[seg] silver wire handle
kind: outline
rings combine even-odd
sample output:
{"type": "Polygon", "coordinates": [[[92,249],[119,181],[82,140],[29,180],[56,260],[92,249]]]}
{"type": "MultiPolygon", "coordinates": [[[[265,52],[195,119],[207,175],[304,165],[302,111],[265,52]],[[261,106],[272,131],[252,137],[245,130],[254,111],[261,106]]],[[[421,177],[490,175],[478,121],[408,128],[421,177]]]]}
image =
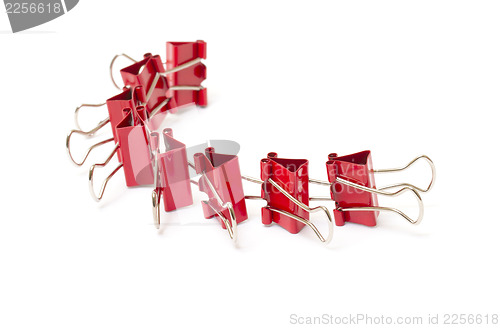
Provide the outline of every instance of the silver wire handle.
{"type": "Polygon", "coordinates": [[[224,209],[228,209],[230,216],[230,221],[225,217],[217,210],[207,201],[202,202],[207,205],[220,217],[226,228],[228,232],[229,236],[235,244],[237,241],[237,224],[236,217],[232,203],[228,202],[224,203],[222,199],[208,178],[205,173],[201,176],[205,181],[214,195],[219,205],[224,209]]]}
{"type": "MultiPolygon", "coordinates": [[[[310,221],[288,212],[269,206],[266,207],[272,211],[285,215],[293,219],[306,225],[312,229],[320,240],[322,242],[326,244],[330,243],[333,237],[333,221],[329,212],[327,208],[323,206],[320,206],[312,208],[299,201],[280,186],[273,180],[269,179],[268,181],[279,191],[295,204],[301,208],[309,213],[314,213],[319,211],[323,211],[326,215],[328,220],[329,228],[329,233],[327,237],[328,238],[324,238],[315,225],[310,221]]],[[[265,183],[262,180],[255,178],[247,176],[242,176],[242,180],[243,179],[254,183],[261,184],[265,183]]],[[[262,199],[262,197],[256,196],[245,196],[246,199],[262,199]]]]}
{"type": "MultiPolygon", "coordinates": [[[[419,215],[417,220],[413,220],[407,215],[399,209],[388,207],[354,207],[344,208],[338,207],[337,210],[342,211],[390,211],[396,213],[400,215],[408,221],[413,224],[419,224],[423,218],[424,210],[423,202],[420,195],[413,187],[405,186],[397,191],[391,192],[385,191],[385,190],[398,187],[399,186],[389,186],[384,188],[384,190],[376,189],[363,186],[346,180],[341,178],[337,178],[336,181],[345,185],[353,187],[360,190],[381,195],[388,196],[396,196],[405,192],[409,191],[413,193],[417,199],[419,207],[419,215]]],[[[315,201],[330,201],[333,200],[329,197],[311,197],[310,200],[315,201]]],[[[310,183],[313,183],[323,185],[331,185],[331,183],[324,181],[313,179],[309,179],[310,183]]]]}
{"type": "MultiPolygon", "coordinates": [[[[75,109],[74,115],[74,119],[77,130],[83,130],[80,126],[78,116],[79,118],[79,112],[82,107],[95,107],[93,108],[100,107],[106,105],[106,102],[99,104],[83,104],[79,106],[75,109]]],[[[102,122],[103,121],[99,122],[102,123],[102,122]]]]}
{"type": "MultiPolygon", "coordinates": [[[[405,186],[402,188],[393,192],[389,192],[384,190],[370,188],[345,180],[341,178],[337,178],[338,182],[343,184],[349,186],[368,192],[386,196],[395,196],[399,195],[408,191],[412,192],[417,199],[418,204],[419,208],[419,214],[416,220],[411,219],[410,217],[400,210],[395,208],[389,207],[374,207],[376,206],[368,207],[348,207],[346,208],[338,207],[337,210],[342,211],[388,211],[396,213],[400,215],[404,218],[409,222],[416,225],[422,221],[424,213],[424,207],[422,199],[420,195],[413,187],[405,186]]],[[[392,187],[385,187],[385,189],[394,188],[397,186],[392,187]]]]}
{"type": "Polygon", "coordinates": [[[427,155],[422,155],[415,158],[406,165],[398,168],[384,169],[373,170],[374,173],[384,173],[402,171],[407,169],[419,160],[425,160],[429,165],[431,169],[432,173],[432,177],[430,182],[426,189],[419,188],[409,183],[400,183],[382,187],[378,188],[378,190],[383,190],[392,188],[397,187],[401,187],[403,186],[410,187],[424,193],[430,191],[434,184],[436,176],[436,171],[435,166],[433,162],[427,155]]]}
{"type": "MultiPolygon", "coordinates": [[[[149,134],[152,137],[158,138],[155,143],[156,145],[155,149],[151,149],[153,164],[154,183],[155,187],[152,192],[152,205],[154,225],[158,230],[160,227],[160,205],[159,205],[161,198],[160,173],[158,161],[159,145],[159,139],[158,141],[159,136],[157,132],[153,132],[149,134]]],[[[147,142],[151,148],[151,141],[147,142]]]]}
{"type": "MultiPolygon", "coordinates": [[[[74,118],[77,129],[71,131],[70,135],[73,133],[78,133],[90,136],[92,135],[106,124],[110,122],[109,117],[99,122],[96,127],[88,131],[83,131],[79,122],[79,113],[82,107],[101,107],[107,104],[106,102],[99,104],[82,104],[75,109],[74,118]]],[[[177,72],[201,62],[201,58],[197,58],[174,68],[163,73],[157,73],[154,78],[152,83],[146,94],[146,104],[152,95],[161,76],[165,76],[177,72]]],[[[117,89],[122,90],[116,83],[113,76],[113,69],[116,59],[121,56],[125,57],[137,64],[137,61],[126,54],[119,54],[114,56],[110,64],[110,75],[113,83],[117,89]]],[[[175,91],[189,90],[198,91],[205,88],[201,86],[173,86],[168,89],[175,91]]],[[[149,115],[151,119],[156,113],[169,102],[170,98],[169,97],[153,109],[149,115]]],[[[79,165],[72,157],[70,153],[71,160],[76,164],[79,165]]]]}
{"type": "Polygon", "coordinates": [[[160,205],[159,205],[161,198],[161,192],[160,190],[155,188],[152,192],[152,202],[153,218],[155,226],[158,230],[160,227],[160,205]]]}
{"type": "Polygon", "coordinates": [[[123,164],[121,163],[107,176],[101,186],[99,194],[96,196],[93,185],[93,178],[94,172],[96,167],[103,167],[107,165],[112,158],[117,152],[120,144],[117,144],[114,149],[108,157],[103,163],[97,163],[92,165],[89,170],[89,187],[90,193],[93,199],[97,202],[101,200],[105,191],[107,184],[111,178],[115,175],[117,171],[123,167],[123,164]]]}
{"type": "Polygon", "coordinates": [[[269,182],[284,195],[295,204],[301,208],[309,213],[314,213],[319,211],[323,211],[327,216],[329,229],[329,233],[326,240],[322,235],[317,228],[313,223],[300,217],[288,212],[277,209],[272,207],[267,207],[272,211],[277,212],[283,214],[308,226],[313,230],[322,243],[328,244],[332,240],[333,236],[333,221],[329,212],[327,208],[323,206],[319,206],[314,208],[311,208],[303,203],[299,201],[291,195],[284,189],[271,179],[268,179],[269,182]]]}
{"type": "Polygon", "coordinates": [[[135,63],[137,63],[137,61],[126,54],[122,53],[123,54],[118,54],[114,56],[110,64],[110,68],[109,69],[110,71],[110,75],[112,82],[117,89],[121,90],[121,89],[117,84],[115,81],[113,74],[113,69],[116,59],[122,56],[126,58],[135,63]]]}
{"type": "Polygon", "coordinates": [[[105,119],[99,123],[96,127],[89,131],[71,130],[66,139],[66,148],[69,156],[71,160],[75,165],[79,166],[83,165],[92,150],[97,147],[112,141],[115,140],[112,138],[106,139],[91,146],[87,151],[85,156],[82,161],[78,162],[75,160],[71,152],[71,145],[70,141],[73,134],[80,134],[86,136],[91,136],[103,127],[108,123],[109,123],[109,119],[105,119]]]}

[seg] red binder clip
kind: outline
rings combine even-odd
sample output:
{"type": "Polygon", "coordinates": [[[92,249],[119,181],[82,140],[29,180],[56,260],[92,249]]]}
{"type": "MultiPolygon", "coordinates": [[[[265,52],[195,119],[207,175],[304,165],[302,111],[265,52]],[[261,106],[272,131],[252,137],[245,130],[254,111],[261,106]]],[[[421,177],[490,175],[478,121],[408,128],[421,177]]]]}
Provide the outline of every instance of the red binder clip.
{"type": "Polygon", "coordinates": [[[237,156],[221,154],[215,152],[214,148],[210,147],[205,150],[205,154],[197,152],[194,156],[194,166],[197,173],[202,175],[198,183],[200,191],[208,194],[208,201],[202,201],[203,209],[205,218],[219,217],[218,218],[223,228],[228,230],[229,236],[235,242],[237,238],[237,224],[248,218],[242,183],[242,179],[237,156]]]}
{"type": "Polygon", "coordinates": [[[152,193],[153,209],[153,215],[156,228],[160,228],[160,199],[163,198],[165,211],[169,212],[179,208],[185,207],[193,204],[192,193],[190,183],[186,146],[182,143],[173,138],[173,134],[172,129],[168,128],[163,130],[164,145],[166,150],[160,153],[159,134],[155,132],[151,133],[151,147],[153,151],[153,162],[155,182],[155,188],[152,193]]]}
{"type": "MultiPolygon", "coordinates": [[[[131,110],[131,109],[136,107],[133,94],[135,93],[130,89],[124,89],[123,92],[113,97],[108,99],[105,103],[96,105],[82,104],[84,105],[79,106],[75,112],[75,122],[78,128],[73,130],[68,134],[66,141],[66,147],[71,160],[78,166],[83,165],[93,149],[112,141],[118,142],[116,127],[131,110]],[[74,159],[71,150],[71,138],[74,133],[86,136],[92,136],[107,124],[110,123],[113,134],[113,138],[109,138],[95,144],[88,149],[83,159],[79,162],[74,159]],[[78,121],[78,112],[81,107],[96,107],[103,106],[107,105],[109,117],[103,120],[94,128],[88,131],[82,131],[78,121]]],[[[121,153],[118,151],[118,157],[121,162],[121,153]]]]}
{"type": "MultiPolygon", "coordinates": [[[[419,224],[423,217],[423,203],[418,191],[422,192],[426,192],[431,189],[435,179],[435,168],[433,162],[425,155],[417,157],[404,167],[394,169],[374,170],[370,151],[364,151],[340,157],[335,153],[329,154],[326,164],[329,182],[325,182],[317,180],[310,180],[311,182],[330,186],[331,200],[334,200],[336,205],[334,212],[335,221],[336,225],[341,226],[348,222],[358,223],[368,226],[375,226],[380,211],[389,211],[394,212],[402,216],[408,221],[413,224],[419,224]],[[407,183],[401,183],[376,189],[375,183],[374,173],[401,171],[406,169],[420,159],[426,160],[430,165],[432,172],[432,178],[427,188],[423,189],[407,183]],[[417,199],[419,207],[419,217],[415,220],[411,218],[401,211],[395,208],[385,207],[380,207],[378,204],[377,195],[392,196],[396,196],[408,191],[411,192],[417,199]],[[400,188],[395,191],[388,191],[395,188],[400,188]]],[[[311,198],[311,200],[326,200],[323,198],[311,198]]]]}
{"type": "Polygon", "coordinates": [[[167,71],[166,75],[170,85],[169,95],[174,99],[178,107],[193,103],[199,106],[207,106],[207,90],[200,85],[206,78],[206,66],[201,63],[201,59],[206,59],[206,42],[199,40],[195,42],[167,42],[167,56],[166,65],[167,71]]]}
{"type": "Polygon", "coordinates": [[[113,151],[103,163],[97,163],[92,165],[89,170],[89,187],[92,197],[97,201],[101,200],[108,182],[119,169],[123,168],[127,186],[135,186],[152,184],[154,182],[153,173],[151,162],[151,152],[149,146],[149,140],[144,121],[146,114],[144,107],[139,107],[135,110],[130,110],[116,127],[117,138],[117,142],[113,151]],[[93,183],[94,172],[96,167],[105,167],[113,157],[119,150],[121,154],[120,163],[105,180],[101,187],[99,194],[95,194],[93,183]]]}
{"type": "Polygon", "coordinates": [[[267,158],[261,160],[262,198],[268,202],[267,206],[262,208],[262,221],[264,225],[269,225],[273,222],[277,223],[291,233],[296,234],[306,225],[311,228],[322,242],[329,243],[333,236],[333,222],[328,210],[322,206],[311,208],[309,206],[309,190],[308,161],[304,159],[292,159],[278,158],[276,153],[273,152],[268,154],[267,158]],[[327,217],[329,225],[329,234],[325,239],[314,224],[309,221],[309,214],[319,211],[323,211],[327,217]]]}
{"type": "Polygon", "coordinates": [[[137,62],[127,67],[123,68],[120,72],[125,85],[137,91],[137,95],[138,103],[145,107],[149,115],[152,116],[159,112],[163,112],[167,110],[167,103],[169,108],[176,107],[175,103],[169,102],[166,94],[169,88],[166,78],[161,74],[165,72],[165,69],[161,60],[160,56],[147,53],[142,61],[137,62]]]}

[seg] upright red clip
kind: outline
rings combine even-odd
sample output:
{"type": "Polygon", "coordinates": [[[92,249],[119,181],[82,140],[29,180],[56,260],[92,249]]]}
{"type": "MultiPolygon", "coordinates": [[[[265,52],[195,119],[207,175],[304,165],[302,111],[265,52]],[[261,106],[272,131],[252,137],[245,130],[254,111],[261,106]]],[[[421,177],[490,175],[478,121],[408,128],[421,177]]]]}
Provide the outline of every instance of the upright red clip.
{"type": "Polygon", "coordinates": [[[166,61],[167,77],[170,87],[168,96],[173,98],[178,107],[193,103],[199,106],[207,106],[207,90],[201,84],[206,78],[206,66],[201,61],[201,59],[206,59],[206,42],[199,40],[195,42],[168,42],[166,47],[167,53],[166,61]]]}
{"type": "Polygon", "coordinates": [[[309,220],[309,213],[302,208],[298,206],[271,184],[270,179],[277,184],[298,201],[306,205],[309,205],[308,170],[308,161],[304,159],[290,159],[278,158],[276,153],[272,152],[267,155],[267,158],[261,160],[261,178],[264,182],[262,185],[262,197],[268,202],[267,206],[262,208],[262,221],[264,225],[269,225],[273,222],[277,223],[291,233],[296,234],[306,225],[293,218],[288,214],[292,214],[305,220],[309,220]]]}
{"type": "Polygon", "coordinates": [[[194,164],[196,172],[202,175],[199,181],[199,190],[207,194],[209,199],[202,202],[203,209],[205,218],[211,218],[217,216],[223,228],[228,229],[231,239],[236,240],[236,225],[248,218],[242,183],[242,179],[237,156],[216,153],[214,148],[210,147],[205,150],[205,154],[197,152],[194,156],[194,164]]]}
{"type": "Polygon", "coordinates": [[[160,210],[159,203],[161,198],[163,198],[164,207],[167,212],[193,204],[192,193],[191,189],[186,148],[186,145],[174,139],[172,129],[167,128],[162,131],[165,148],[165,152],[160,152],[159,141],[159,136],[157,132],[151,133],[151,145],[153,152],[153,164],[155,180],[155,188],[152,193],[154,222],[156,227],[160,228],[160,210]]]}
{"type": "MultiPolygon", "coordinates": [[[[336,225],[341,226],[348,222],[358,223],[368,226],[375,226],[377,217],[381,211],[389,211],[397,214],[403,217],[409,222],[413,224],[419,224],[423,217],[423,203],[419,192],[427,192],[432,188],[435,178],[435,168],[433,163],[428,156],[423,155],[413,159],[410,163],[403,167],[391,169],[374,170],[370,151],[363,151],[357,153],[339,157],[336,153],[329,154],[326,164],[329,182],[324,182],[317,180],[311,180],[311,182],[330,186],[331,199],[335,201],[335,205],[334,214],[336,225]],[[376,189],[375,184],[374,173],[404,171],[420,159],[427,161],[432,171],[432,178],[426,189],[420,188],[408,183],[399,183],[376,189]],[[419,214],[416,221],[398,209],[389,207],[379,207],[378,202],[377,195],[390,196],[397,196],[405,192],[410,192],[416,197],[419,207],[419,214]]],[[[317,199],[311,198],[314,200],[325,200],[321,198],[317,199]]]]}
{"type": "MultiPolygon", "coordinates": [[[[370,151],[364,151],[353,154],[339,157],[335,152],[328,155],[327,167],[328,179],[331,184],[330,190],[332,198],[340,208],[355,207],[374,207],[378,206],[378,202],[376,193],[365,191],[339,182],[338,178],[348,181],[367,188],[376,189],[375,183],[372,160],[370,151]]],[[[335,210],[334,214],[336,225],[341,226],[348,222],[358,223],[369,226],[375,226],[379,211],[348,211],[346,212],[335,210]]]]}
{"type": "MultiPolygon", "coordinates": [[[[129,88],[124,88],[123,92],[113,97],[106,100],[108,110],[109,118],[113,134],[113,138],[116,144],[118,141],[118,137],[116,128],[128,113],[132,111],[132,109],[136,107],[136,104],[134,103],[133,90],[129,88]]],[[[119,161],[122,162],[121,152],[118,148],[117,154],[119,161]]]]}
{"type": "Polygon", "coordinates": [[[186,145],[174,139],[172,129],[167,128],[163,130],[163,134],[166,151],[159,154],[160,172],[162,187],[162,195],[164,199],[164,207],[167,212],[193,204],[186,149],[186,145]]]}
{"type": "Polygon", "coordinates": [[[139,107],[135,110],[129,112],[117,126],[118,145],[122,155],[122,162],[127,186],[135,186],[153,184],[153,172],[151,162],[151,150],[150,152],[148,137],[144,121],[146,115],[144,107],[139,107]]]}
{"type": "Polygon", "coordinates": [[[308,160],[302,159],[292,159],[278,158],[277,153],[271,152],[266,158],[261,160],[262,198],[267,201],[267,206],[262,208],[262,221],[264,225],[269,225],[273,222],[277,223],[291,233],[296,234],[306,225],[310,227],[321,241],[325,243],[329,243],[333,236],[333,221],[326,207],[320,206],[313,208],[309,208],[309,189],[308,160]],[[325,239],[317,228],[309,219],[309,213],[322,212],[327,216],[329,227],[329,233],[325,239]]]}

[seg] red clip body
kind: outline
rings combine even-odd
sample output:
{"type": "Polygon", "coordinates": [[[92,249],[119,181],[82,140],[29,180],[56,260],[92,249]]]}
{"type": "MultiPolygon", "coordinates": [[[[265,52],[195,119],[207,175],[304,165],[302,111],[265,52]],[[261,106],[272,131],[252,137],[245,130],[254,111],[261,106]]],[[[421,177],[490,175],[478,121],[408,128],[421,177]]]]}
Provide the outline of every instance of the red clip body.
{"type": "Polygon", "coordinates": [[[139,106],[136,110],[129,111],[116,128],[121,159],[123,166],[127,187],[133,186],[153,184],[154,180],[153,171],[151,163],[151,154],[148,141],[147,133],[143,122],[145,114],[145,109],[139,106]]]}
{"type": "Polygon", "coordinates": [[[267,158],[261,160],[261,178],[264,182],[262,185],[262,197],[268,202],[267,206],[262,208],[262,223],[268,225],[274,222],[278,224],[291,233],[296,234],[304,227],[304,224],[284,214],[271,210],[275,209],[292,214],[309,221],[309,213],[298,206],[272,185],[268,180],[271,179],[286,191],[293,197],[308,206],[309,202],[309,190],[308,161],[304,159],[290,159],[278,158],[276,153],[269,153],[267,158]]]}
{"type": "MultiPolygon", "coordinates": [[[[338,157],[336,153],[329,154],[327,163],[326,164],[329,182],[331,183],[331,197],[336,203],[336,208],[363,207],[379,206],[376,194],[361,190],[338,182],[337,177],[359,185],[375,189],[375,183],[372,160],[370,151],[363,151],[354,154],[338,157]]],[[[334,214],[336,225],[341,226],[348,222],[352,222],[362,224],[368,226],[375,226],[379,211],[343,211],[335,209],[334,214]]]]}
{"type": "MultiPolygon", "coordinates": [[[[112,130],[114,139],[116,144],[118,141],[118,137],[116,129],[118,125],[123,119],[135,106],[132,95],[133,91],[130,89],[125,89],[123,92],[111,98],[107,99],[106,103],[108,110],[110,123],[112,130]]],[[[122,163],[122,157],[120,147],[117,152],[118,160],[122,163]]]]}
{"type": "MultiPolygon", "coordinates": [[[[197,58],[206,59],[206,42],[200,40],[195,42],[167,42],[166,49],[166,67],[168,71],[197,58]]],[[[202,63],[198,63],[174,73],[168,74],[167,78],[170,86],[189,86],[200,87],[202,82],[206,79],[206,66],[202,63]]],[[[207,106],[207,91],[205,87],[200,90],[170,90],[168,95],[173,97],[177,107],[193,103],[199,106],[207,106]]]]}
{"type": "MultiPolygon", "coordinates": [[[[144,55],[144,59],[134,64],[124,68],[120,71],[124,84],[137,92],[137,100],[144,104],[148,113],[152,112],[156,107],[161,105],[167,98],[167,93],[169,86],[166,78],[160,74],[165,72],[165,69],[159,55],[152,55],[148,53],[144,55]],[[150,93],[149,100],[148,97],[148,93],[150,93]],[[155,84],[156,77],[158,79],[155,84]]],[[[159,112],[164,112],[168,109],[175,107],[175,101],[169,101],[158,109],[159,112]]]]}
{"type": "Polygon", "coordinates": [[[165,211],[170,211],[193,204],[193,201],[187,160],[186,145],[173,138],[173,134],[172,129],[166,128],[163,133],[166,151],[158,154],[159,165],[161,180],[161,194],[163,197],[165,211]]]}
{"type": "Polygon", "coordinates": [[[220,205],[217,194],[223,204],[230,203],[232,204],[237,224],[248,218],[246,207],[245,198],[243,190],[242,179],[239,166],[238,157],[234,155],[228,155],[215,153],[214,148],[210,147],[205,150],[205,154],[199,153],[194,155],[196,173],[205,175],[199,179],[199,190],[207,194],[209,199],[202,203],[205,218],[217,217],[221,223],[222,227],[227,228],[217,214],[218,212],[230,221],[230,214],[228,209],[220,205]],[[216,196],[209,185],[210,183],[217,195],[216,196]]]}

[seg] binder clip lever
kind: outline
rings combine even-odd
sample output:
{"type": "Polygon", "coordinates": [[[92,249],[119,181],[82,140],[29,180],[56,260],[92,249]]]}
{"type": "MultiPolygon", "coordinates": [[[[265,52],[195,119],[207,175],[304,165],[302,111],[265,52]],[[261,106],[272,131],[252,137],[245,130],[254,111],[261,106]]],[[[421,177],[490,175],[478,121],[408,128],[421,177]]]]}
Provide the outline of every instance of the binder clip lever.
{"type": "Polygon", "coordinates": [[[107,118],[99,123],[96,127],[91,130],[87,131],[82,131],[81,129],[77,129],[71,130],[66,139],[66,148],[69,156],[71,160],[74,164],[78,166],[82,166],[85,162],[92,150],[98,147],[114,140],[113,137],[99,142],[89,147],[84,157],[81,161],[76,161],[73,156],[71,150],[71,138],[73,134],[78,134],[83,135],[88,137],[94,134],[111,121],[107,118]]]}
{"type": "Polygon", "coordinates": [[[101,200],[105,191],[107,184],[112,177],[123,167],[123,163],[120,163],[105,179],[101,187],[98,195],[97,196],[94,190],[94,183],[93,179],[94,173],[96,167],[105,167],[113,157],[117,153],[119,148],[119,144],[117,144],[114,149],[108,157],[103,163],[97,163],[92,165],[89,170],[89,187],[90,193],[93,199],[98,202],[101,200]]]}
{"type": "Polygon", "coordinates": [[[434,184],[436,175],[436,171],[435,166],[433,162],[427,155],[422,155],[415,158],[406,165],[398,168],[382,169],[373,170],[374,173],[390,173],[394,172],[403,171],[411,167],[415,163],[420,160],[425,160],[429,165],[431,169],[432,175],[431,180],[428,185],[427,188],[423,189],[409,183],[400,183],[382,187],[378,188],[380,190],[390,189],[390,188],[407,186],[412,188],[420,192],[426,193],[431,190],[434,184]]]}
{"type": "Polygon", "coordinates": [[[309,213],[321,212],[322,211],[324,212],[327,218],[328,222],[328,228],[329,230],[327,238],[324,238],[315,225],[310,221],[300,217],[292,213],[268,206],[267,208],[272,211],[278,213],[282,214],[310,227],[315,233],[322,243],[328,244],[332,240],[333,236],[333,221],[329,212],[327,208],[323,206],[320,206],[312,208],[299,201],[291,195],[277,183],[271,179],[267,180],[280,192],[284,195],[291,201],[305,211],[309,213]]]}

